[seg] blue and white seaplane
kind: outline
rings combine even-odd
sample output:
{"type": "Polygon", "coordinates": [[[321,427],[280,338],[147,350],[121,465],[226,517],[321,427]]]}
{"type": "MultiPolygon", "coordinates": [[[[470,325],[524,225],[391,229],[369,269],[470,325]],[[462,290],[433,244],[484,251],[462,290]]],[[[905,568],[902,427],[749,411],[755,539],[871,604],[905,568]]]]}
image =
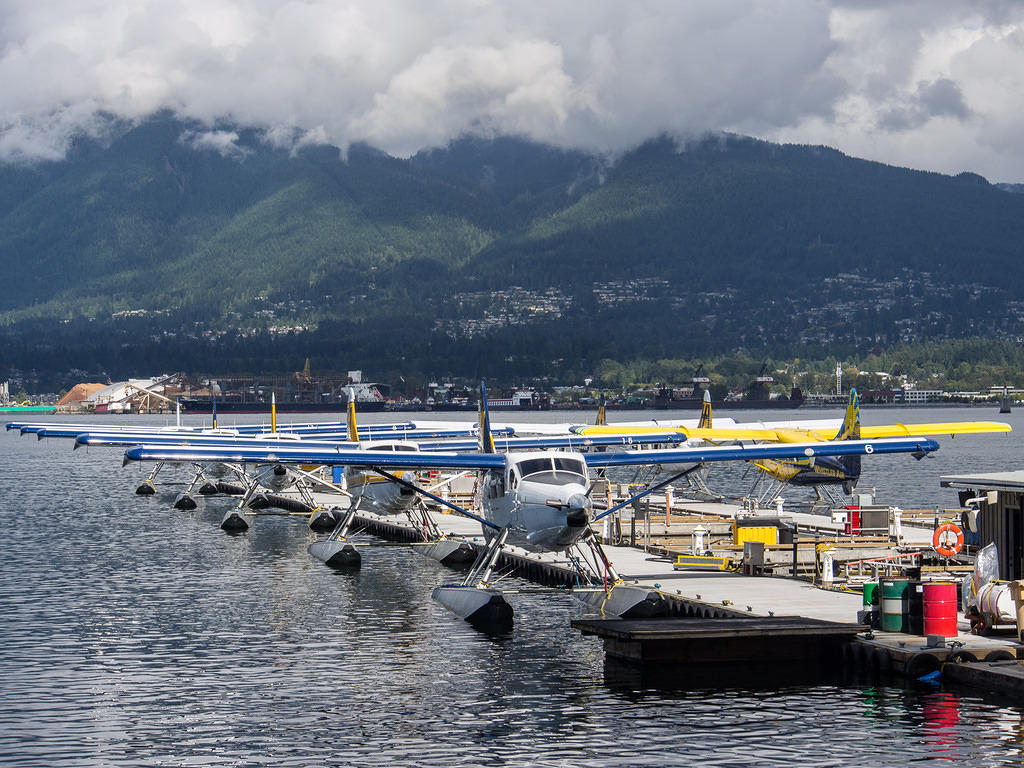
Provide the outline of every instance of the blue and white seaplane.
{"type": "MultiPolygon", "coordinates": [[[[916,437],[869,440],[822,441],[768,445],[710,446],[641,450],[623,448],[588,454],[572,449],[497,452],[489,426],[485,391],[482,384],[478,452],[411,452],[338,449],[330,451],[309,450],[294,446],[272,451],[227,446],[217,454],[217,461],[359,466],[481,523],[487,544],[462,583],[438,586],[432,596],[455,614],[473,623],[505,625],[511,621],[512,608],[491,581],[502,549],[512,544],[532,552],[560,552],[583,543],[596,549],[613,581],[618,577],[598,546],[590,524],[677,480],[702,462],[902,453],[923,456],[939,448],[934,440],[916,437]],[[590,470],[651,464],[682,466],[676,474],[614,507],[594,515],[590,470]],[[446,469],[478,472],[474,510],[464,509],[422,488],[399,473],[407,470],[446,469]]],[[[194,449],[143,445],[127,449],[124,461],[197,460],[194,449]]],[[[203,460],[212,460],[208,449],[202,449],[203,460]]]]}
{"type": "MultiPolygon", "coordinates": [[[[51,422],[8,422],[7,429],[19,429],[22,434],[36,434],[38,438],[74,438],[74,447],[95,446],[169,445],[222,448],[226,444],[238,443],[249,447],[269,449],[301,440],[305,447],[329,450],[339,446],[357,447],[361,439],[397,441],[430,440],[425,449],[448,445],[437,441],[473,437],[470,446],[475,445],[476,424],[449,423],[417,424],[409,422],[366,425],[357,430],[353,416],[345,422],[318,422],[278,425],[275,399],[272,394],[269,429],[267,423],[217,427],[215,407],[213,427],[191,427],[182,425],[179,410],[175,424],[156,428],[148,428],[142,425],[121,426],[51,422]]],[[[242,484],[243,506],[253,500],[252,507],[268,505],[258,492],[262,489],[275,493],[290,488],[297,488],[304,499],[288,509],[314,508],[306,491],[312,475],[277,464],[258,465],[248,474],[238,464],[192,462],[195,473],[192,481],[175,498],[175,506],[182,509],[196,508],[193,492],[208,495],[218,492],[218,486],[207,478],[207,474],[233,474],[242,484]]],[[[156,493],[156,478],[164,463],[158,461],[152,471],[136,490],[139,495],[151,495],[156,493]]],[[[240,516],[228,513],[226,527],[247,527],[240,516]]],[[[499,435],[510,436],[514,434],[514,427],[507,426],[499,429],[499,435]]]]}
{"type": "MultiPolygon", "coordinates": [[[[300,451],[330,452],[341,449],[407,452],[474,451],[478,445],[479,424],[429,422],[357,426],[354,401],[350,400],[346,423],[325,423],[323,432],[316,431],[316,424],[301,425],[302,431],[279,429],[272,403],[270,430],[257,431],[251,426],[243,433],[225,429],[191,430],[179,426],[150,429],[139,427],[102,429],[64,424],[54,429],[40,426],[38,433],[41,437],[75,438],[75,449],[83,446],[126,447],[138,445],[188,448],[167,462],[193,464],[194,478],[175,499],[176,508],[195,509],[194,490],[205,496],[217,492],[218,486],[206,478],[212,472],[232,474],[242,485],[234,491],[243,496],[238,506],[225,514],[222,527],[233,532],[246,529],[245,509],[284,505],[291,511],[312,512],[310,526],[319,530],[343,520],[343,514],[318,508],[309,492],[315,485],[351,498],[350,509],[366,508],[381,514],[409,514],[420,498],[416,493],[360,465],[347,465],[329,480],[295,466],[295,462],[252,460],[251,467],[218,459],[226,449],[265,452],[286,458],[291,447],[301,446],[300,451]],[[276,495],[288,489],[298,491],[301,501],[263,494],[264,490],[276,495]]],[[[598,448],[604,446],[678,445],[687,442],[683,435],[609,435],[581,437],[569,434],[539,434],[515,438],[516,427],[507,425],[491,429],[492,442],[502,451],[550,448],[598,448]]],[[[142,496],[156,493],[156,477],[166,462],[157,460],[153,469],[135,491],[142,496]]],[[[437,531],[427,515],[422,521],[426,535],[437,531]]],[[[439,554],[438,559],[451,561],[453,553],[439,554]]],[[[331,535],[341,539],[347,525],[331,535]]],[[[406,471],[407,481],[415,482],[415,473],[406,471]]],[[[438,490],[450,477],[428,490],[438,490]]],[[[441,552],[448,544],[440,544],[441,552]]]]}

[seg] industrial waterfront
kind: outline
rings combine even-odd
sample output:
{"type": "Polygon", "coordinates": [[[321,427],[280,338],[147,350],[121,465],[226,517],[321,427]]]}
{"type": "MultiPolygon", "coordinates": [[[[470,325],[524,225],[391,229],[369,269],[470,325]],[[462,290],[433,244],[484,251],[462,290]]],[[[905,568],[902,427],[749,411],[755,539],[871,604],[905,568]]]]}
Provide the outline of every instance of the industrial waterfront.
{"type": "MultiPolygon", "coordinates": [[[[118,450],[71,450],[66,440],[41,441],[8,433],[0,441],[9,476],[3,490],[5,538],[0,595],[4,643],[0,656],[4,700],[0,708],[0,762],[12,765],[691,765],[900,765],[932,758],[964,766],[1024,764],[1024,707],[971,690],[853,674],[753,678],[742,668],[690,676],[640,675],[606,661],[600,641],[569,628],[583,610],[570,596],[530,592],[515,595],[516,623],[512,632],[496,636],[480,634],[430,600],[431,588],[452,576],[449,570],[398,545],[366,546],[361,571],[335,572],[306,554],[313,535],[298,517],[262,516],[248,533],[229,537],[217,527],[229,500],[206,499],[192,512],[172,508],[173,492],[144,500],[132,493],[142,471],[121,468],[118,450]]],[[[1016,430],[1008,436],[960,436],[920,463],[904,456],[865,459],[860,487],[887,503],[923,509],[956,505],[955,492],[939,488],[940,475],[1017,469],[1023,417],[992,412],[1016,430]]],[[[716,468],[710,480],[743,492],[744,467],[716,468]]],[[[548,412],[519,420],[579,421],[579,414],[548,412]]],[[[928,419],[955,420],[964,412],[934,409],[928,419]]],[[[885,421],[913,421],[917,416],[887,409],[885,421]]],[[[154,427],[167,417],[129,417],[154,427]]],[[[616,421],[642,417],[616,413],[616,421]]]]}

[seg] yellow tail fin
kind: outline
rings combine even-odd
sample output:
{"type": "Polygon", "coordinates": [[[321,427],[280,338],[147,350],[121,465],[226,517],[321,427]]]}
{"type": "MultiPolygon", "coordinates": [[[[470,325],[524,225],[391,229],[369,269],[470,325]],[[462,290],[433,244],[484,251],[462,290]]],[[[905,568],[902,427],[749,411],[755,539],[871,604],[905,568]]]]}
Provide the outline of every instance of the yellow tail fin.
{"type": "Polygon", "coordinates": [[[349,441],[358,443],[359,439],[356,422],[355,399],[354,390],[349,390],[349,400],[347,412],[347,428],[349,441]]]}
{"type": "Polygon", "coordinates": [[[483,381],[481,381],[480,390],[479,415],[479,431],[478,438],[480,451],[483,453],[496,453],[495,448],[490,429],[489,416],[487,401],[486,389],[483,381]]]}
{"type": "Polygon", "coordinates": [[[698,428],[703,428],[712,429],[712,415],[711,398],[709,390],[705,390],[704,392],[700,418],[698,425],[698,428]]]}

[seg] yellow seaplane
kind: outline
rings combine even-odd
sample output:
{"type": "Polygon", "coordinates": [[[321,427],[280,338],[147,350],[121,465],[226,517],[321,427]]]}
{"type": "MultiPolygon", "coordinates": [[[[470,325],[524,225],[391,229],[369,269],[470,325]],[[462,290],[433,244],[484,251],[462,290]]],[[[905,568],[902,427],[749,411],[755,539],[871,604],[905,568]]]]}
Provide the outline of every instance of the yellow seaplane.
{"type": "MultiPolygon", "coordinates": [[[[572,427],[571,432],[582,436],[611,435],[620,433],[682,435],[689,441],[716,444],[739,442],[762,443],[798,443],[846,440],[870,440],[911,436],[928,436],[1007,433],[1012,430],[1008,423],[989,421],[939,422],[907,424],[901,423],[872,426],[861,425],[859,417],[859,397],[855,389],[851,391],[844,419],[835,433],[835,427],[775,424],[771,425],[738,424],[716,428],[713,423],[709,393],[705,394],[699,426],[671,425],[644,426],[636,425],[597,425],[572,427]]],[[[812,487],[817,491],[832,486],[841,486],[847,494],[852,493],[861,473],[860,456],[843,456],[787,459],[762,458],[749,462],[778,483],[812,487]]]]}

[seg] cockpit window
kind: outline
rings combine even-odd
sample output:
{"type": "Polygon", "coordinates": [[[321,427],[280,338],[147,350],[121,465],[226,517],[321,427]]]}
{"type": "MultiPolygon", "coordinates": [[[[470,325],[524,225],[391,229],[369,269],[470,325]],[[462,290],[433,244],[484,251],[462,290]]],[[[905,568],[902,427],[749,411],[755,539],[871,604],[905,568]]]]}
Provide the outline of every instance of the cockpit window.
{"type": "Polygon", "coordinates": [[[519,462],[517,466],[522,477],[525,478],[532,474],[540,472],[551,471],[552,467],[551,459],[547,457],[543,458],[529,459],[519,462]]]}
{"type": "Polygon", "coordinates": [[[518,463],[516,467],[521,478],[533,482],[561,485],[569,483],[581,483],[586,476],[586,471],[584,463],[577,459],[562,457],[543,457],[545,458],[526,459],[518,463]]]}
{"type": "Polygon", "coordinates": [[[556,470],[566,471],[585,476],[586,475],[583,463],[579,460],[561,457],[554,457],[554,466],[556,470]]]}
{"type": "Polygon", "coordinates": [[[584,479],[579,474],[562,471],[546,471],[544,472],[536,473],[527,478],[531,483],[535,483],[551,485],[567,485],[572,484],[579,485],[584,483],[584,479]]]}

